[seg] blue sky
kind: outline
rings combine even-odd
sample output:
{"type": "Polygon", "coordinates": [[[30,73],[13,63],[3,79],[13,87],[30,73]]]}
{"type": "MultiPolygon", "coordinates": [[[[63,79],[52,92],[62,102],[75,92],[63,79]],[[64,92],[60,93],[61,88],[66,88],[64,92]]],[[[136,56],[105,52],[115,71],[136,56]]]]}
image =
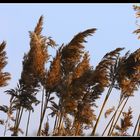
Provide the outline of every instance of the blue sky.
{"type": "MultiPolygon", "coordinates": [[[[14,88],[19,80],[22,67],[22,60],[23,56],[29,49],[29,35],[28,31],[32,31],[36,25],[39,18],[42,14],[44,17],[44,25],[43,34],[48,36],[52,36],[56,43],[60,45],[63,43],[68,43],[72,38],[76,34],[89,28],[97,28],[96,33],[92,36],[87,38],[88,43],[85,44],[87,52],[89,51],[91,58],[90,63],[95,67],[104,55],[108,52],[118,47],[126,47],[122,54],[129,50],[132,52],[139,48],[140,42],[137,38],[137,36],[131,33],[137,28],[135,24],[136,19],[135,17],[135,13],[132,7],[132,4],[49,4],[0,4],[0,42],[6,39],[7,45],[6,49],[8,58],[8,64],[4,70],[11,72],[12,78],[9,83],[8,87],[1,89],[0,93],[1,92],[8,88],[14,88]]],[[[7,97],[2,93],[3,95],[0,100],[0,104],[5,104],[8,102],[7,97]]],[[[139,104],[138,101],[135,101],[135,109],[137,108],[139,104]]],[[[129,102],[133,107],[134,101],[129,102]]],[[[138,114],[138,110],[134,110],[136,115],[138,114]]],[[[54,55],[55,51],[52,51],[50,53],[54,55]]],[[[114,99],[115,95],[113,95],[111,99],[114,99]]],[[[135,95],[139,98],[139,94],[135,95]]]]}

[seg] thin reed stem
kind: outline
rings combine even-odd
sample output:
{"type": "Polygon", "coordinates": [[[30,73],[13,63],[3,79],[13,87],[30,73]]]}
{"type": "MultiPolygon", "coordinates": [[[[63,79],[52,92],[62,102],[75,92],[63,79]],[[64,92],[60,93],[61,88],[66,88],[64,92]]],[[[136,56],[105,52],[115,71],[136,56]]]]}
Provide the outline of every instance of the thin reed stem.
{"type": "Polygon", "coordinates": [[[61,113],[59,122],[58,127],[58,135],[60,133],[62,120],[63,120],[63,113],[61,113]]]}
{"type": "Polygon", "coordinates": [[[116,116],[119,109],[123,102],[124,102],[125,98],[122,98],[119,103],[117,107],[117,109],[114,114],[113,117],[110,128],[109,127],[108,135],[109,135],[113,126],[115,119],[116,116]]]}
{"type": "Polygon", "coordinates": [[[26,135],[25,133],[26,137],[28,135],[28,131],[30,120],[31,110],[29,110],[28,119],[26,129],[26,135]]]}
{"type": "Polygon", "coordinates": [[[7,116],[5,127],[4,132],[4,137],[6,134],[7,128],[9,120],[9,117],[7,116]]]}
{"type": "Polygon", "coordinates": [[[61,117],[60,111],[57,119],[55,130],[55,133],[53,134],[58,133],[58,129],[60,121],[60,115],[61,117]],[[57,131],[56,132],[56,130],[57,130],[57,131]]]}
{"type": "Polygon", "coordinates": [[[12,101],[14,101],[14,97],[10,102],[10,104],[7,115],[6,123],[4,131],[4,137],[6,134],[7,128],[9,120],[10,119],[8,114],[10,113],[12,106],[12,101]]]}
{"type": "Polygon", "coordinates": [[[121,100],[119,105],[118,105],[116,110],[110,120],[103,132],[102,135],[102,137],[105,133],[110,124],[115,116],[119,108],[122,104],[124,100],[121,100]]]}
{"type": "Polygon", "coordinates": [[[17,128],[19,127],[23,113],[24,108],[22,106],[21,113],[20,114],[18,123],[17,128]]]}
{"type": "Polygon", "coordinates": [[[19,115],[20,111],[20,107],[18,110],[17,108],[16,114],[15,125],[14,124],[15,128],[18,122],[19,115]]]}
{"type": "Polygon", "coordinates": [[[56,127],[58,116],[57,118],[57,114],[56,116],[54,126],[53,130],[53,134],[55,134],[56,127]]]}
{"type": "Polygon", "coordinates": [[[19,117],[21,106],[18,110],[17,108],[16,115],[16,117],[14,126],[14,130],[12,136],[17,136],[17,128],[16,130],[17,126],[19,117]]]}
{"type": "Polygon", "coordinates": [[[94,127],[92,131],[91,135],[94,136],[97,128],[97,126],[99,122],[101,115],[106,104],[112,90],[113,89],[114,81],[113,81],[108,90],[107,94],[103,103],[99,114],[94,127]]]}
{"type": "Polygon", "coordinates": [[[42,115],[40,119],[40,122],[37,134],[37,136],[40,136],[40,133],[42,125],[44,118],[47,107],[49,100],[50,96],[50,92],[47,97],[46,95],[46,100],[45,101],[43,110],[42,115]]]}
{"type": "Polygon", "coordinates": [[[134,136],[137,128],[138,126],[138,124],[140,119],[140,115],[139,115],[134,129],[132,136],[134,136]]]}
{"type": "Polygon", "coordinates": [[[43,108],[44,98],[44,91],[45,91],[43,86],[42,93],[42,97],[41,108],[40,119],[41,117],[43,112],[43,108]]]}
{"type": "Polygon", "coordinates": [[[137,134],[137,136],[140,136],[140,120],[139,122],[137,134]]]}
{"type": "Polygon", "coordinates": [[[21,120],[23,113],[24,108],[22,107],[21,109],[21,106],[18,112],[16,123],[14,127],[15,128],[13,133],[12,136],[17,136],[18,134],[18,130],[21,120]]]}
{"type": "Polygon", "coordinates": [[[118,116],[115,122],[111,131],[109,131],[111,132],[107,134],[110,136],[111,136],[116,125],[123,110],[125,106],[128,101],[129,97],[127,97],[125,102],[121,110],[118,115],[118,116]]]}

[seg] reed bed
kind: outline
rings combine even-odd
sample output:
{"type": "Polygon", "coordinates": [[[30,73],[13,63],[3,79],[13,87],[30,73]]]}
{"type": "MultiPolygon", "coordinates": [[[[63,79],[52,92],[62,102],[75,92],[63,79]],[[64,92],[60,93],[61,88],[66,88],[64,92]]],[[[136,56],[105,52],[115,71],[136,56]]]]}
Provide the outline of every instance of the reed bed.
{"type": "MultiPolygon", "coordinates": [[[[90,56],[84,45],[87,41],[85,39],[86,37],[96,35],[97,29],[95,28],[88,29],[77,34],[66,44],[58,45],[53,38],[42,35],[43,25],[43,15],[39,19],[34,31],[29,31],[30,41],[30,47],[28,52],[23,56],[21,76],[17,82],[17,86],[14,88],[5,90],[5,94],[8,94],[10,98],[9,105],[0,105],[0,111],[7,115],[6,119],[0,119],[0,125],[3,125],[3,132],[0,136],[7,136],[7,132],[10,131],[10,136],[28,136],[32,114],[33,116],[37,106],[40,106],[40,114],[38,119],[37,117],[38,129],[37,127],[35,136],[87,136],[85,130],[90,132],[90,136],[114,136],[140,136],[140,114],[137,118],[136,124],[132,123],[133,113],[133,108],[127,108],[128,101],[134,96],[139,87],[140,81],[140,48],[133,52],[128,51],[122,55],[122,52],[124,52],[125,48],[116,48],[116,49],[106,53],[98,64],[94,67],[90,62],[90,56]],[[119,100],[116,106],[112,105],[105,111],[106,104],[109,102],[110,97],[113,93],[114,88],[118,92],[119,100]],[[98,134],[97,129],[100,123],[102,117],[110,119],[105,128],[104,131],[98,134]],[[28,115],[26,122],[23,123],[27,126],[23,131],[21,123],[24,114],[28,115]],[[48,50],[50,46],[57,54],[52,58],[48,50]],[[97,100],[99,100],[104,93],[105,97],[101,105],[97,105],[97,100]],[[131,134],[127,132],[130,128],[134,128],[131,134]],[[49,118],[53,118],[55,122],[49,122],[49,118]],[[41,101],[36,97],[41,96],[41,101]],[[50,130],[50,125],[54,127],[50,130]],[[95,111],[98,110],[98,115],[95,111]]],[[[4,40],[0,45],[0,88],[8,85],[8,81],[12,78],[9,72],[4,72],[4,68],[7,64],[6,43],[4,40]]],[[[136,12],[136,18],[140,18],[140,6],[133,5],[136,12]]],[[[139,39],[140,29],[138,24],[138,28],[133,33],[137,34],[139,39]]]]}

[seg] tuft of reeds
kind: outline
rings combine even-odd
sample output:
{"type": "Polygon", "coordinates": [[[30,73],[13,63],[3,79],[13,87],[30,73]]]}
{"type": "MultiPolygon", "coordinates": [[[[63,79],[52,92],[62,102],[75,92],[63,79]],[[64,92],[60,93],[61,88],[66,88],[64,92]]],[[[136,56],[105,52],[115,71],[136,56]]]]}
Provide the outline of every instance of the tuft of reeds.
{"type": "Polygon", "coordinates": [[[129,136],[129,133],[128,135],[127,130],[131,127],[133,127],[133,124],[131,120],[132,118],[132,111],[131,107],[129,107],[128,112],[122,112],[123,118],[122,117],[120,125],[116,125],[115,129],[119,132],[115,132],[111,135],[124,136],[129,136]]]}
{"type": "MultiPolygon", "coordinates": [[[[40,105],[40,116],[38,120],[37,136],[86,136],[84,131],[91,130],[90,136],[95,136],[100,135],[96,131],[100,122],[101,116],[109,99],[109,98],[112,93],[113,89],[118,89],[120,97],[117,106],[109,107],[104,114],[105,118],[109,118],[112,115],[102,134],[103,137],[107,132],[107,136],[131,136],[128,133],[129,128],[133,126],[132,120],[133,116],[132,108],[130,106],[127,112],[123,111],[128,103],[128,99],[133,96],[135,91],[138,90],[140,82],[140,48],[133,52],[128,51],[125,55],[121,56],[121,53],[125,48],[117,48],[105,54],[99,63],[94,68],[90,63],[90,57],[89,52],[87,52],[84,45],[87,41],[85,39],[86,37],[91,36],[98,30],[95,28],[88,29],[75,35],[68,44],[57,45],[55,41],[50,37],[44,36],[42,35],[43,25],[43,16],[41,16],[38,21],[34,31],[29,31],[30,41],[30,47],[28,52],[24,55],[22,63],[23,68],[22,69],[21,76],[16,87],[5,91],[6,94],[10,95],[10,100],[9,105],[0,105],[0,111],[3,111],[7,116],[6,120],[0,119],[0,124],[4,126],[4,130],[3,135],[6,137],[7,131],[11,131],[11,136],[16,136],[23,135],[28,136],[28,132],[30,127],[31,116],[36,108],[35,105],[40,105]],[[20,125],[23,118],[23,113],[27,113],[27,120],[24,131],[20,125]],[[97,99],[100,99],[106,88],[108,90],[104,100],[101,105],[97,105],[97,99]],[[48,49],[50,47],[55,48],[57,54],[51,59],[48,49]],[[37,94],[41,96],[41,101],[37,98],[37,94]],[[54,122],[50,122],[50,117],[54,118],[54,122]],[[99,109],[99,114],[95,113],[96,109],[99,109]],[[50,125],[53,125],[53,129],[50,131],[50,125]]],[[[0,87],[3,87],[7,85],[7,81],[11,78],[9,72],[2,72],[7,63],[6,51],[4,51],[7,43],[3,42],[0,45],[0,87]]],[[[140,136],[140,117],[138,117],[132,136],[136,135],[140,136]]],[[[133,7],[136,12],[136,18],[140,18],[140,7],[136,5],[133,7]]],[[[138,25],[138,29],[133,32],[139,35],[140,29],[138,25]]]]}
{"type": "Polygon", "coordinates": [[[4,67],[7,65],[7,60],[5,48],[6,48],[6,43],[4,40],[0,45],[0,87],[3,87],[7,85],[7,81],[11,79],[10,75],[11,74],[7,72],[3,72],[4,67]]]}

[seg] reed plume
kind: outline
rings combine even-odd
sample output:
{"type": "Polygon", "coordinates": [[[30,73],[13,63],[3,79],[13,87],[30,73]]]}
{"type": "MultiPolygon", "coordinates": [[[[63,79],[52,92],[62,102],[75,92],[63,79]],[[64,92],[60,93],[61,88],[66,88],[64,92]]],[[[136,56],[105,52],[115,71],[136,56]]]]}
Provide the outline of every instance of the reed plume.
{"type": "MultiPolygon", "coordinates": [[[[140,48],[130,54],[129,50],[123,57],[121,53],[124,48],[117,48],[105,54],[99,63],[94,68],[90,63],[90,57],[89,52],[87,52],[83,43],[87,42],[85,38],[94,34],[97,29],[95,28],[88,29],[75,35],[67,45],[63,44],[57,48],[54,47],[58,46],[54,40],[50,37],[44,36],[42,35],[43,25],[43,17],[41,15],[34,30],[29,32],[30,42],[30,47],[27,53],[23,56],[21,76],[16,87],[5,91],[6,94],[11,96],[9,105],[0,105],[0,111],[3,111],[7,116],[6,120],[0,119],[0,124],[4,126],[4,137],[7,131],[11,131],[11,136],[17,136],[20,134],[28,136],[29,125],[31,120],[31,116],[35,109],[35,106],[41,103],[39,123],[38,124],[37,136],[84,136],[85,130],[91,130],[91,136],[97,136],[96,131],[100,121],[101,116],[111,94],[113,89],[120,91],[120,99],[117,106],[109,107],[104,114],[106,119],[113,112],[112,118],[110,120],[103,133],[103,136],[109,126],[108,136],[129,136],[128,132],[129,128],[133,126],[132,119],[132,111],[131,106],[126,113],[123,110],[127,103],[129,97],[134,96],[134,92],[139,89],[140,80],[140,48]],[[20,126],[23,115],[27,111],[29,112],[25,132],[20,126]],[[106,89],[108,90],[100,109],[97,107],[97,99],[100,99],[106,89]],[[56,54],[51,60],[48,50],[49,46],[56,49],[56,54]],[[53,130],[50,130],[52,124],[49,120],[49,117],[54,117],[53,130]],[[41,101],[36,97],[37,93],[42,97],[41,101]],[[95,113],[96,109],[99,109],[99,115],[95,113]],[[118,124],[119,118],[121,122],[118,124]]],[[[10,80],[10,74],[3,71],[7,63],[6,51],[4,51],[7,43],[3,42],[0,45],[0,87],[3,87],[7,85],[7,81],[10,80]]],[[[134,136],[137,129],[137,136],[140,132],[139,121],[139,116],[133,133],[134,136]]],[[[140,7],[136,5],[133,7],[136,12],[136,18],[140,18],[140,7]]],[[[140,27],[137,23],[138,29],[133,32],[138,35],[138,39],[140,39],[140,27]]]]}
{"type": "Polygon", "coordinates": [[[123,118],[121,120],[121,124],[120,125],[116,125],[115,129],[119,131],[113,134],[113,135],[122,136],[129,136],[129,133],[128,135],[127,130],[131,127],[133,127],[133,124],[131,120],[132,118],[132,111],[131,107],[129,107],[128,112],[122,112],[123,118]]]}
{"type": "Polygon", "coordinates": [[[103,103],[101,107],[101,109],[98,116],[97,120],[93,129],[91,135],[95,135],[96,129],[100,119],[101,115],[106,104],[113,88],[117,88],[115,87],[117,72],[118,74],[118,61],[120,56],[120,52],[125,48],[116,48],[116,49],[106,54],[101,61],[97,66],[95,70],[96,73],[95,74],[93,78],[96,80],[94,81],[98,80],[99,84],[97,84],[94,88],[96,89],[97,87],[98,90],[94,90],[96,91],[95,94],[97,94],[96,92],[99,90],[98,95],[99,96],[104,91],[105,87],[109,87],[108,90],[107,94],[103,103]]]}
{"type": "Polygon", "coordinates": [[[4,67],[7,65],[7,60],[5,48],[6,48],[6,43],[4,40],[0,45],[0,87],[3,87],[8,85],[7,81],[11,79],[10,75],[11,74],[7,72],[3,72],[4,67]]]}

